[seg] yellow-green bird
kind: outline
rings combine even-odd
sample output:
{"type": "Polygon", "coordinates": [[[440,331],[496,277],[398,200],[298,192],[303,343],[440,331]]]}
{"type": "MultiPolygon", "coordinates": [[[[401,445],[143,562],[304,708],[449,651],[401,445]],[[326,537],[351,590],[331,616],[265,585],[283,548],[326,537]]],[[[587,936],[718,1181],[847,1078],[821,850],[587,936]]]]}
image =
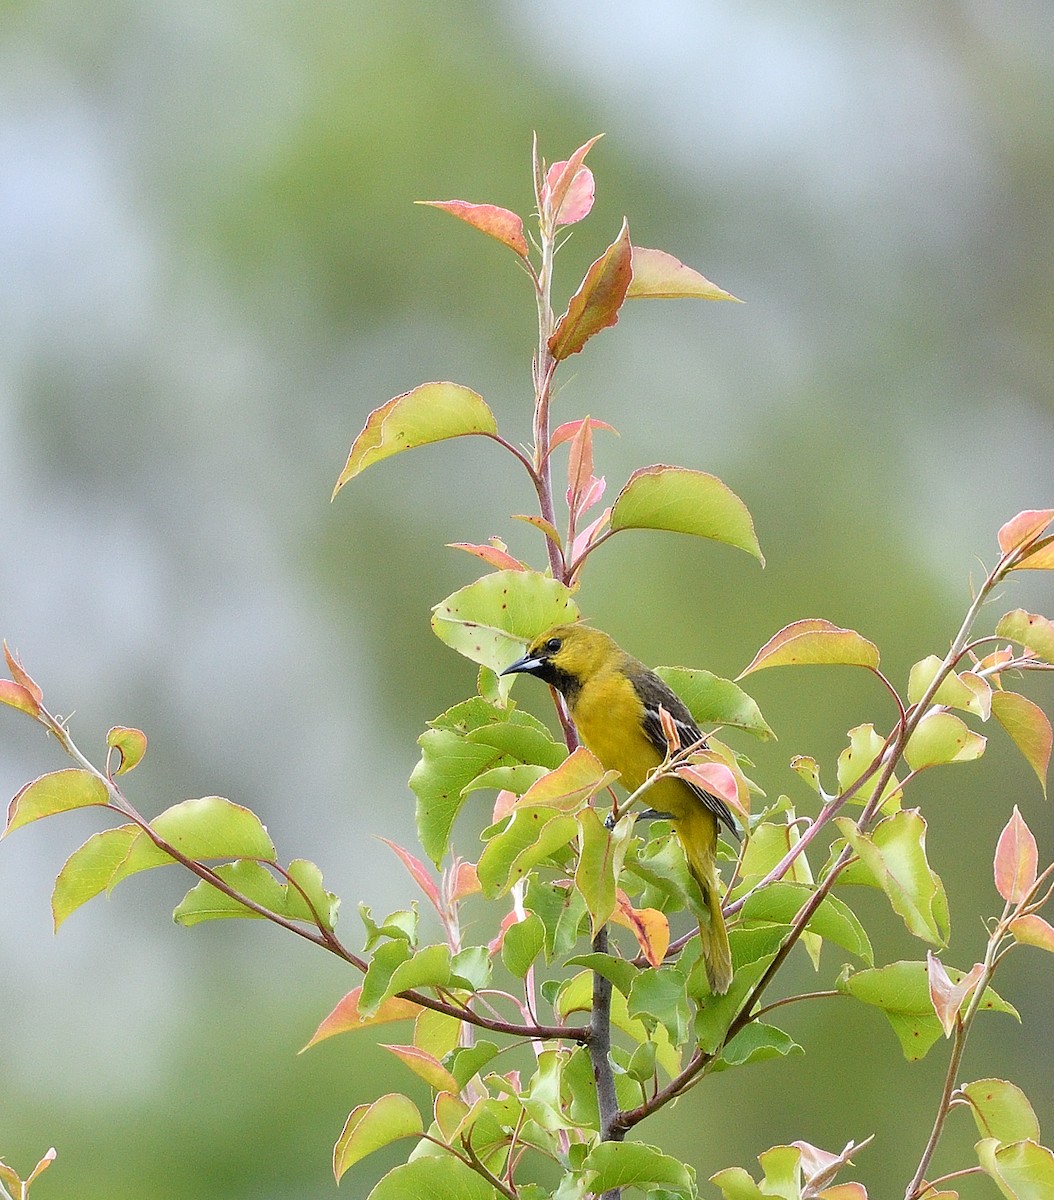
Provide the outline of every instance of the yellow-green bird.
{"type": "MultiPolygon", "coordinates": [[[[667,755],[667,742],[659,712],[661,706],[673,720],[682,747],[701,742],[702,735],[684,702],[652,671],[620,648],[610,636],[581,623],[556,626],[534,640],[525,655],[502,672],[533,674],[558,690],[563,695],[581,741],[607,769],[620,772],[622,784],[633,793],[667,755]]],[[[653,809],[670,817],[692,874],[698,884],[709,919],[700,923],[700,939],[710,987],[714,993],[726,993],[732,978],[731,952],[721,907],[720,881],[716,867],[716,850],[719,822],[725,825],[735,837],[739,836],[732,814],[722,799],[680,777],[668,776],[651,785],[644,795],[653,809]]]]}

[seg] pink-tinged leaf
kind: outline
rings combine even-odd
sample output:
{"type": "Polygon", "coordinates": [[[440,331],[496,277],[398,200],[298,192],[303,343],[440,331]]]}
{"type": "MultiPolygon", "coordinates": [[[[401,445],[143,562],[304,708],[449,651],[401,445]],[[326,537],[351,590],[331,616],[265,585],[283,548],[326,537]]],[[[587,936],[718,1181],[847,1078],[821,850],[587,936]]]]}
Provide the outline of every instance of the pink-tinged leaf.
{"type": "Polygon", "coordinates": [[[706,791],[721,798],[738,809],[742,810],[736,776],[727,765],[717,762],[687,764],[677,767],[675,773],[706,791]]]}
{"type": "Polygon", "coordinates": [[[1028,914],[1010,921],[1009,929],[1014,938],[1020,943],[1037,947],[1054,953],[1054,927],[1037,914],[1028,914]]]}
{"type": "Polygon", "coordinates": [[[1028,552],[1018,561],[1014,565],[1014,570],[1054,570],[1054,536],[1049,536],[1035,541],[1028,552]]]}
{"type": "Polygon", "coordinates": [[[652,967],[658,968],[664,960],[670,941],[670,930],[668,920],[662,912],[653,908],[635,909],[626,894],[620,888],[616,894],[616,908],[612,915],[612,920],[631,930],[636,938],[644,956],[652,967]]]}
{"type": "MultiPolygon", "coordinates": [[[[582,220],[592,209],[595,196],[595,180],[589,168],[583,166],[578,169],[572,178],[559,210],[552,213],[553,223],[557,226],[572,224],[582,220]]],[[[543,195],[547,204],[551,203],[549,199],[553,192],[554,184],[562,182],[569,163],[565,161],[554,163],[548,170],[543,195]]]]}
{"type": "Polygon", "coordinates": [[[1029,613],[1022,609],[1016,609],[1004,615],[996,625],[995,632],[998,637],[1010,639],[1019,643],[1035,656],[1049,663],[1054,663],[1054,623],[1042,615],[1029,613]]]}
{"type": "Polygon", "coordinates": [[[503,917],[497,934],[487,945],[489,953],[493,956],[499,953],[502,947],[507,930],[513,925],[519,923],[519,917],[515,911],[511,911],[503,917]]]}
{"type": "Polygon", "coordinates": [[[523,230],[523,221],[518,215],[504,208],[489,204],[477,204],[456,200],[446,201],[416,201],[421,205],[433,207],[449,213],[502,243],[524,259],[528,257],[528,247],[523,230]]]}
{"type": "Polygon", "coordinates": [[[433,1056],[413,1046],[401,1045],[390,1045],[381,1043],[382,1047],[390,1052],[406,1065],[411,1071],[436,1091],[457,1094],[459,1090],[458,1082],[449,1071],[433,1056]]]}
{"type": "Polygon", "coordinates": [[[631,252],[628,223],[624,220],[619,236],[589,268],[578,290],[571,299],[548,342],[549,349],[555,359],[560,361],[581,350],[590,338],[604,329],[617,323],[619,310],[623,304],[631,277],[631,252]]]}
{"type": "MultiPolygon", "coordinates": [[[[572,563],[577,562],[596,539],[603,528],[610,520],[612,510],[608,506],[600,515],[575,537],[570,560],[572,563]]],[[[602,484],[603,480],[597,481],[602,484]]]]}
{"type": "Polygon", "coordinates": [[[1045,797],[1046,795],[1046,780],[1054,735],[1048,718],[1041,708],[1022,695],[1006,691],[993,692],[992,701],[992,713],[1014,742],[1039,779],[1045,797]]]}
{"type": "Polygon", "coordinates": [[[109,796],[105,784],[89,771],[71,768],[41,776],[25,785],[10,802],[4,836],[16,829],[40,818],[85,806],[108,806],[109,796]]]}
{"type": "Polygon", "coordinates": [[[568,507],[572,514],[577,513],[582,494],[588,487],[593,477],[593,459],[591,422],[587,416],[582,422],[570,445],[568,464],[568,507]]]}
{"type": "Polygon", "coordinates": [[[602,135],[596,135],[577,149],[563,164],[558,173],[550,172],[548,177],[542,183],[539,199],[545,218],[545,223],[551,226],[555,224],[567,197],[588,153],[602,135]]]}
{"type": "MultiPolygon", "coordinates": [[[[868,1200],[868,1194],[865,1187],[856,1181],[828,1187],[817,1194],[817,1200],[868,1200]]],[[[943,1193],[939,1195],[945,1197],[945,1200],[959,1200],[956,1193],[943,1193]]],[[[936,1193],[928,1192],[925,1200],[935,1200],[936,1193]]]]}
{"type": "Polygon", "coordinates": [[[31,693],[23,686],[10,680],[2,679],[0,683],[0,702],[34,717],[38,717],[40,710],[40,705],[31,693]]]}
{"type": "Polygon", "coordinates": [[[492,412],[480,396],[469,388],[449,382],[430,382],[391,399],[370,414],[363,429],[353,443],[347,462],[333,490],[333,497],[348,482],[374,463],[406,450],[452,438],[471,435],[491,435],[497,433],[497,424],[492,412]]]}
{"type": "Polygon", "coordinates": [[[513,518],[531,525],[538,529],[551,541],[559,547],[563,548],[563,539],[557,528],[543,518],[527,514],[512,514],[513,518]]]}
{"type": "Polygon", "coordinates": [[[927,964],[930,998],[947,1039],[954,1032],[962,1006],[975,989],[984,972],[983,964],[977,963],[957,984],[953,983],[940,960],[927,951],[927,964]]]}
{"type": "Polygon", "coordinates": [[[456,902],[470,895],[477,894],[481,891],[475,865],[470,862],[461,862],[457,865],[450,891],[450,898],[452,902],[456,902]]]}
{"type": "Polygon", "coordinates": [[[334,1147],[333,1158],[333,1170],[337,1183],[350,1167],[372,1153],[401,1138],[420,1136],[423,1131],[423,1124],[416,1106],[405,1095],[390,1093],[369,1104],[362,1104],[352,1110],[334,1147]]]}
{"type": "Polygon", "coordinates": [[[390,848],[400,860],[408,872],[430,901],[437,912],[442,913],[441,902],[438,888],[424,864],[411,853],[394,842],[386,838],[379,839],[390,848]]]}
{"type": "Polygon", "coordinates": [[[5,640],[3,644],[4,655],[13,681],[28,691],[38,705],[42,702],[42,690],[25,670],[18,655],[9,649],[5,640]]]}
{"type": "Polygon", "coordinates": [[[660,704],[658,710],[659,720],[666,743],[668,754],[673,755],[681,748],[681,742],[677,725],[670,713],[660,704]]]}
{"type": "Polygon", "coordinates": [[[840,628],[823,619],[804,619],[791,624],[774,635],[758,652],[739,678],[759,669],[777,666],[796,665],[842,665],[859,666],[874,670],[879,666],[879,653],[876,646],[854,631],[840,628]]]}
{"type": "Polygon", "coordinates": [[[471,554],[499,570],[515,570],[522,571],[527,569],[522,562],[498,547],[486,544],[462,543],[447,543],[448,548],[457,548],[471,554]]]}
{"type": "Polygon", "coordinates": [[[598,759],[583,746],[579,746],[556,768],[533,783],[517,802],[516,808],[542,806],[568,813],[576,812],[588,802],[590,798],[617,778],[617,772],[605,771],[598,759]]]}
{"type": "Polygon", "coordinates": [[[608,431],[620,436],[613,426],[603,421],[591,417],[587,417],[582,419],[568,422],[557,427],[550,436],[550,452],[562,444],[570,441],[576,436],[584,423],[588,421],[594,431],[600,429],[608,431]]]}
{"type": "Polygon", "coordinates": [[[1038,867],[1038,851],[1035,839],[1015,805],[1010,819],[1000,835],[997,843],[994,865],[994,877],[997,890],[1004,900],[1016,905],[1026,900],[1036,883],[1038,867]]]}
{"type": "Polygon", "coordinates": [[[422,1010],[418,1005],[396,996],[387,999],[370,1015],[360,1014],[359,1003],[362,987],[357,986],[343,998],[320,1024],[309,1041],[303,1048],[303,1051],[329,1037],[374,1025],[416,1018],[422,1010]]]}
{"type": "Polygon", "coordinates": [[[714,284],[699,273],[664,251],[634,246],[632,250],[632,278],[626,298],[699,298],[711,300],[725,300],[741,303],[738,298],[714,284]]]}
{"type": "Polygon", "coordinates": [[[496,824],[509,815],[515,806],[518,798],[517,794],[511,790],[503,789],[498,791],[493,807],[491,823],[496,824]]]}
{"type": "Polygon", "coordinates": [[[132,770],[142,761],[147,749],[147,739],[145,733],[138,729],[125,727],[112,727],[107,734],[107,745],[118,752],[119,764],[113,774],[120,775],[132,770]]]}
{"type": "Polygon", "coordinates": [[[45,1171],[56,1158],[57,1154],[56,1150],[52,1147],[45,1153],[36,1165],[26,1181],[27,1191],[29,1186],[45,1171]]]}
{"type": "Polygon", "coordinates": [[[1054,519],[1054,509],[1047,510],[1024,510],[1001,527],[998,533],[998,542],[1000,549],[1006,552],[1026,545],[1036,539],[1054,519]]]}

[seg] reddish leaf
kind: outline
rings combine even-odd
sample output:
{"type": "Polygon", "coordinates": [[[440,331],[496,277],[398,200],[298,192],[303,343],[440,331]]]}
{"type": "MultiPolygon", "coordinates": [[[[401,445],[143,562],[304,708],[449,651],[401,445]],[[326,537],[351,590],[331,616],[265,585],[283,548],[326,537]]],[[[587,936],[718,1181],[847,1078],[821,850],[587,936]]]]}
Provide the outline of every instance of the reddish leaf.
{"type": "Polygon", "coordinates": [[[681,743],[677,725],[670,713],[660,703],[658,711],[660,723],[667,746],[668,754],[675,754],[681,747],[681,743]]]}
{"type": "Polygon", "coordinates": [[[840,628],[823,619],[804,619],[791,624],[777,633],[760,649],[751,662],[737,679],[761,668],[786,665],[852,665],[876,669],[879,663],[879,652],[873,644],[854,631],[840,628]]]}
{"type": "Polygon", "coordinates": [[[699,273],[664,251],[634,246],[632,250],[632,278],[626,298],[698,298],[740,302],[735,296],[718,287],[699,273]]]}
{"type": "Polygon", "coordinates": [[[577,513],[583,495],[593,478],[593,458],[591,421],[587,416],[581,423],[570,445],[568,464],[568,493],[567,500],[569,511],[573,514],[577,513]]]}
{"type": "Polygon", "coordinates": [[[523,231],[523,220],[516,214],[504,208],[489,204],[475,204],[457,200],[445,201],[416,201],[421,205],[434,207],[451,214],[497,240],[526,260],[528,254],[528,247],[523,231]]]}
{"type": "Polygon", "coordinates": [[[518,799],[517,794],[509,789],[498,790],[492,812],[491,824],[496,824],[510,814],[515,806],[518,799]]]}
{"type": "Polygon", "coordinates": [[[10,651],[5,640],[3,644],[4,655],[13,680],[31,694],[38,706],[42,700],[42,690],[24,669],[18,655],[10,651]]]}
{"type": "Polygon", "coordinates": [[[718,796],[736,807],[740,809],[739,792],[735,775],[729,767],[719,761],[681,766],[675,769],[677,775],[701,787],[706,791],[718,796]]]}
{"type": "Polygon", "coordinates": [[[457,1094],[459,1087],[455,1078],[434,1056],[413,1046],[382,1044],[382,1047],[388,1050],[407,1066],[410,1070],[436,1091],[457,1094]]]}
{"type": "Polygon", "coordinates": [[[992,712],[1000,724],[1004,728],[1035,772],[1046,796],[1046,779],[1054,736],[1049,720],[1041,708],[1022,695],[1006,691],[999,691],[992,694],[992,712]]]}
{"type": "Polygon", "coordinates": [[[1025,545],[1037,538],[1054,518],[1054,509],[1047,510],[1024,510],[1001,527],[998,533],[998,543],[1001,549],[1006,552],[1025,545]]]}
{"type": "Polygon", "coordinates": [[[476,871],[475,863],[467,862],[461,862],[457,865],[450,891],[450,898],[452,902],[456,902],[470,895],[478,894],[481,889],[476,871]]]}
{"type": "Polygon", "coordinates": [[[421,1011],[421,1007],[397,996],[385,1000],[373,1014],[364,1017],[359,1010],[359,1000],[362,988],[358,986],[346,995],[320,1024],[310,1040],[303,1048],[305,1050],[328,1037],[373,1025],[400,1020],[416,1018],[421,1011]]]}
{"type": "Polygon", "coordinates": [[[542,190],[539,199],[548,224],[554,224],[559,214],[589,151],[602,135],[596,135],[574,152],[562,165],[558,173],[550,171],[542,186],[542,190]]]}
{"type": "Polygon", "coordinates": [[[650,965],[657,968],[662,964],[670,941],[670,932],[668,920],[662,912],[651,908],[636,910],[624,892],[618,889],[616,899],[616,908],[612,916],[612,920],[630,929],[636,937],[641,950],[650,965]]]}
{"type": "Polygon", "coordinates": [[[569,302],[567,310],[559,320],[548,344],[554,358],[560,361],[581,350],[590,337],[617,323],[619,309],[624,301],[631,276],[631,250],[628,225],[625,219],[618,237],[589,268],[578,290],[569,302]]]}
{"type": "Polygon", "coordinates": [[[0,702],[34,717],[39,716],[40,706],[31,693],[23,686],[10,680],[0,680],[0,702]]]}
{"type": "Polygon", "coordinates": [[[962,1005],[973,992],[981,978],[984,970],[983,964],[977,963],[957,984],[953,984],[940,960],[928,950],[927,961],[930,999],[947,1038],[954,1032],[962,1005]]]}
{"type": "MultiPolygon", "coordinates": [[[[553,223],[558,226],[575,223],[587,216],[593,206],[595,194],[595,180],[589,168],[582,166],[575,172],[558,212],[553,212],[553,223]]],[[[568,162],[555,162],[548,170],[543,195],[546,203],[550,203],[554,183],[562,181],[568,162]]]]}
{"type": "Polygon", "coordinates": [[[1054,953],[1054,928],[1043,918],[1036,914],[1029,914],[1012,920],[1009,926],[1010,932],[1019,943],[1035,946],[1054,953]]]}
{"type": "Polygon", "coordinates": [[[593,430],[604,429],[619,436],[614,427],[603,421],[590,417],[581,419],[565,423],[556,428],[550,436],[550,451],[565,442],[571,441],[579,431],[584,422],[588,421],[593,430]]]}
{"type": "Polygon", "coordinates": [[[503,918],[497,934],[487,945],[488,951],[492,956],[496,955],[500,952],[507,930],[513,925],[519,923],[519,917],[515,911],[510,911],[503,918]]]}
{"type": "Polygon", "coordinates": [[[1000,895],[1011,904],[1019,904],[1027,898],[1036,882],[1038,866],[1038,851],[1035,839],[1016,806],[1011,817],[1000,836],[997,845],[994,864],[995,885],[1000,895]]]}
{"type": "Polygon", "coordinates": [[[411,853],[387,838],[380,838],[384,843],[397,855],[411,876],[425,894],[438,912],[442,912],[440,896],[436,885],[424,864],[411,853]]]}
{"type": "Polygon", "coordinates": [[[1054,570],[1054,537],[1049,536],[1033,543],[1029,551],[1015,564],[1013,569],[1020,570],[1028,569],[1037,570],[1054,570]]]}
{"type": "Polygon", "coordinates": [[[448,548],[457,548],[473,555],[499,570],[512,570],[523,571],[527,569],[523,563],[509,554],[504,550],[492,545],[459,542],[447,544],[448,548]]]}

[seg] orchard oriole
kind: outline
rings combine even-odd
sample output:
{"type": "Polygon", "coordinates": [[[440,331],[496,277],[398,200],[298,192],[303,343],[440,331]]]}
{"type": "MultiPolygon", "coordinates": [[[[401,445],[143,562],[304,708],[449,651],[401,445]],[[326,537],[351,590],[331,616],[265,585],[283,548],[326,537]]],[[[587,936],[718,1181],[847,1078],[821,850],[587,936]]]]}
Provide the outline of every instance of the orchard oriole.
{"type": "MultiPolygon", "coordinates": [[[[538,677],[562,693],[581,740],[607,769],[619,771],[622,784],[633,793],[666,756],[668,747],[659,712],[661,706],[673,720],[682,746],[703,745],[702,735],[685,704],[656,674],[621,649],[608,635],[582,624],[563,624],[550,629],[532,642],[526,654],[502,673],[526,673],[538,677]]],[[[726,993],[732,978],[730,946],[721,908],[720,883],[715,861],[718,827],[721,822],[738,838],[735,822],[725,801],[677,776],[669,776],[659,780],[646,791],[649,803],[661,814],[669,816],[685,854],[688,866],[700,889],[709,921],[700,922],[700,939],[710,987],[714,993],[726,993]]]]}

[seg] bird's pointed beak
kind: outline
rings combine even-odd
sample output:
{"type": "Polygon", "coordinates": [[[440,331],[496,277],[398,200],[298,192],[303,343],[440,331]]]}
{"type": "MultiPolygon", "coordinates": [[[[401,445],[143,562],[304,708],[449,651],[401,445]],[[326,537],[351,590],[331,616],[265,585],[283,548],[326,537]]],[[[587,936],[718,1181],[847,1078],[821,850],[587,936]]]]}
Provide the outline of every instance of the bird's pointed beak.
{"type": "Polygon", "coordinates": [[[500,673],[502,676],[517,673],[534,673],[538,668],[542,666],[544,660],[540,657],[529,653],[506,668],[500,673]]]}

